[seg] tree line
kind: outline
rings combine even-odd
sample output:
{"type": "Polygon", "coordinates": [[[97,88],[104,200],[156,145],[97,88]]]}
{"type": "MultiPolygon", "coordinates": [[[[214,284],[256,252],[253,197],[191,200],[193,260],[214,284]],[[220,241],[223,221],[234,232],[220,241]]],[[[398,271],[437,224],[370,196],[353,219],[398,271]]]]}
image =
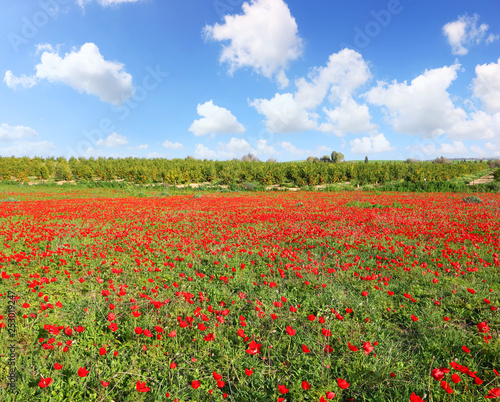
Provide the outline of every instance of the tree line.
{"type": "Polygon", "coordinates": [[[349,181],[361,184],[384,183],[396,180],[403,180],[414,183],[422,181],[442,181],[478,172],[487,168],[486,163],[473,163],[464,161],[452,163],[408,162],[387,162],[383,163],[373,162],[341,162],[344,155],[340,154],[335,164],[330,157],[329,163],[287,162],[248,160],[215,161],[211,160],[198,160],[193,158],[179,159],[113,158],[32,158],[0,157],[0,179],[26,182],[34,179],[43,180],[74,180],[81,181],[102,180],[106,181],[121,180],[139,184],[154,183],[180,184],[209,182],[223,184],[255,182],[267,185],[293,183],[299,186],[307,186],[336,183],[349,181]]]}

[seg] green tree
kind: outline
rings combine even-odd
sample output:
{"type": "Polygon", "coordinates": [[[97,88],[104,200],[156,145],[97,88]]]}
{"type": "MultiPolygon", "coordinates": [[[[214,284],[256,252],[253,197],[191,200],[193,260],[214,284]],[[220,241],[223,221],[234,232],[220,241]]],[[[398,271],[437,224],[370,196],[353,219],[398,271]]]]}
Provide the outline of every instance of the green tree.
{"type": "Polygon", "coordinates": [[[334,151],[332,151],[331,157],[331,161],[334,163],[338,163],[344,161],[344,156],[342,153],[334,151]]]}
{"type": "Polygon", "coordinates": [[[368,163],[369,161],[368,162],[368,158],[366,155],[365,158],[364,163],[368,163]]]}
{"type": "Polygon", "coordinates": [[[40,166],[39,172],[39,176],[41,180],[48,180],[50,176],[50,174],[49,170],[45,164],[44,164],[40,166]]]}

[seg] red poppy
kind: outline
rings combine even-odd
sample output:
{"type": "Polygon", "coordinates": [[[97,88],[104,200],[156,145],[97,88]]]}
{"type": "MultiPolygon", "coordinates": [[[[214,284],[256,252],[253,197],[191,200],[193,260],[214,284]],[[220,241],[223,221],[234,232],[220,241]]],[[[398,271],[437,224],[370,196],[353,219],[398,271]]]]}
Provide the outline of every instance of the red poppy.
{"type": "Polygon", "coordinates": [[[354,351],[355,352],[360,350],[355,346],[350,344],[350,342],[348,342],[348,346],[351,351],[354,351]]]}
{"type": "Polygon", "coordinates": [[[251,376],[253,373],[253,371],[247,368],[245,369],[245,373],[247,376],[251,376]]]}
{"type": "Polygon", "coordinates": [[[485,398],[489,399],[500,398],[500,388],[493,388],[489,391],[488,395],[485,396],[485,398]]]}
{"type": "Polygon", "coordinates": [[[105,381],[101,381],[102,386],[105,387],[109,386],[110,383],[105,381]]]}
{"type": "Polygon", "coordinates": [[[43,389],[44,388],[50,385],[53,381],[53,379],[49,377],[45,378],[42,378],[39,383],[39,387],[43,389]]]}
{"type": "Polygon", "coordinates": [[[373,347],[370,343],[371,342],[365,342],[363,345],[363,349],[366,355],[367,355],[372,351],[373,351],[374,348],[373,347]]]}
{"type": "Polygon", "coordinates": [[[88,375],[89,371],[85,369],[87,368],[85,367],[80,367],[78,370],[78,376],[82,377],[86,377],[88,375]]]}
{"type": "Polygon", "coordinates": [[[302,384],[301,385],[304,390],[307,390],[311,388],[311,385],[306,381],[302,381],[302,384]]]}
{"type": "Polygon", "coordinates": [[[291,326],[287,326],[286,328],[286,332],[291,336],[293,336],[297,333],[296,332],[291,326]]]}
{"type": "Polygon", "coordinates": [[[54,365],[54,368],[57,370],[63,369],[61,368],[64,366],[56,362],[54,365]]]}
{"type": "Polygon", "coordinates": [[[424,401],[421,397],[417,395],[413,392],[410,396],[410,402],[424,402],[424,401]]]}
{"type": "Polygon", "coordinates": [[[338,385],[341,389],[345,389],[349,387],[350,385],[346,380],[339,378],[337,380],[338,385]]]}
{"type": "Polygon", "coordinates": [[[305,353],[309,353],[310,351],[310,349],[304,344],[303,343],[302,348],[303,352],[305,353]]]}
{"type": "Polygon", "coordinates": [[[286,385],[278,385],[278,389],[281,394],[285,394],[289,392],[289,389],[284,386],[286,385]]]}
{"type": "Polygon", "coordinates": [[[196,389],[200,387],[200,382],[197,380],[193,380],[191,384],[192,388],[196,389]]]}
{"type": "Polygon", "coordinates": [[[254,355],[262,352],[260,350],[262,345],[253,340],[249,343],[248,348],[246,351],[248,354],[254,355]]]}
{"type": "Polygon", "coordinates": [[[142,382],[142,383],[138,380],[136,384],[136,387],[137,391],[142,392],[149,392],[150,390],[150,388],[148,387],[146,387],[146,382],[142,382]]]}
{"type": "Polygon", "coordinates": [[[449,394],[453,393],[454,392],[446,381],[441,381],[441,387],[449,394]]]}

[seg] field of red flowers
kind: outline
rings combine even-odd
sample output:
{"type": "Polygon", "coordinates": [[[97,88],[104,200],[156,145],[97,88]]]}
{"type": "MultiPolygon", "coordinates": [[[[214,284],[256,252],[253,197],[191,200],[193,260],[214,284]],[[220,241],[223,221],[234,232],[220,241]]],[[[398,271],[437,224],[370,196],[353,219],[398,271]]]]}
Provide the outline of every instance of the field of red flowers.
{"type": "Polygon", "coordinates": [[[500,398],[500,195],[483,194],[481,203],[465,203],[460,194],[374,194],[356,192],[348,193],[276,193],[180,195],[167,197],[117,198],[70,197],[54,200],[50,195],[0,204],[0,400],[90,401],[472,401],[500,398]]]}

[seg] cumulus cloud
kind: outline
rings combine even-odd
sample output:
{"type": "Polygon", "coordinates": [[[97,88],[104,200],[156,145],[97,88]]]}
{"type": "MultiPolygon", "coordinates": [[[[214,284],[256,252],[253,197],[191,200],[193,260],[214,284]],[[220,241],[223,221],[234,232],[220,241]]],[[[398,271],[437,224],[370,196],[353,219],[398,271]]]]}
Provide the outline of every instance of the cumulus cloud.
{"type": "Polygon", "coordinates": [[[265,123],[266,128],[271,132],[298,132],[317,128],[316,116],[299,105],[292,93],[285,93],[283,94],[276,94],[271,100],[263,99],[256,99],[250,103],[256,110],[266,118],[265,123]]]}
{"type": "Polygon", "coordinates": [[[475,69],[476,76],[473,80],[473,94],[482,101],[486,110],[491,113],[500,112],[500,57],[497,63],[492,62],[488,64],[477,65],[475,69]]]}
{"type": "MultiPolygon", "coordinates": [[[[488,24],[483,23],[478,26],[479,15],[475,14],[469,17],[466,13],[465,15],[459,16],[457,20],[444,25],[442,29],[447,40],[452,49],[452,53],[456,55],[466,55],[469,50],[468,48],[472,45],[482,43],[489,28],[488,24]]],[[[486,40],[487,44],[491,43],[498,38],[498,35],[490,34],[486,40]]]]}
{"type": "Polygon", "coordinates": [[[326,66],[312,68],[308,75],[308,79],[303,77],[298,79],[295,83],[298,89],[295,97],[298,104],[302,107],[308,109],[313,109],[320,105],[328,94],[330,103],[336,102],[352,96],[355,90],[367,82],[371,77],[371,73],[367,64],[359,53],[351,49],[346,48],[329,56],[326,66]]]}
{"type": "Polygon", "coordinates": [[[0,141],[13,141],[28,138],[38,137],[38,134],[36,131],[29,127],[19,125],[15,126],[11,126],[3,122],[0,126],[0,141]]]}
{"type": "Polygon", "coordinates": [[[262,155],[273,156],[278,154],[274,147],[274,146],[267,144],[267,140],[263,139],[259,139],[258,141],[257,139],[257,153],[258,155],[262,155]]]}
{"type": "Polygon", "coordinates": [[[357,138],[351,141],[350,142],[351,148],[351,152],[359,154],[369,154],[387,152],[395,149],[395,147],[391,147],[389,142],[382,133],[376,135],[372,135],[368,137],[357,138]]]}
{"type": "Polygon", "coordinates": [[[334,109],[322,108],[328,119],[328,123],[321,123],[320,130],[324,132],[330,132],[340,136],[344,135],[346,133],[353,133],[368,132],[376,130],[377,126],[370,122],[371,117],[370,115],[368,105],[361,105],[349,97],[350,98],[343,99],[338,107],[334,109]]]}
{"type": "Polygon", "coordinates": [[[472,113],[452,126],[447,133],[449,138],[458,139],[474,139],[478,140],[481,139],[500,138],[500,113],[490,114],[480,111],[472,113]]]}
{"type": "Polygon", "coordinates": [[[9,87],[14,88],[20,85],[31,87],[39,81],[44,79],[53,83],[62,83],[80,92],[84,92],[99,97],[102,101],[117,105],[119,105],[134,95],[134,88],[132,84],[132,76],[125,71],[123,64],[105,60],[95,43],[86,43],[78,50],[74,49],[62,57],[54,49],[48,49],[41,54],[41,62],[35,66],[36,72],[33,76],[22,75],[17,78],[11,71],[7,71],[4,77],[4,81],[9,87]]]}
{"type": "Polygon", "coordinates": [[[449,156],[462,156],[468,154],[468,150],[466,146],[460,141],[454,141],[451,143],[443,143],[437,144],[433,142],[407,147],[407,149],[415,152],[422,153],[427,157],[431,157],[444,155],[449,156]]]}
{"type": "Polygon", "coordinates": [[[52,142],[46,141],[31,142],[27,141],[16,141],[11,144],[7,146],[0,147],[0,156],[11,157],[9,156],[22,157],[26,156],[31,157],[40,156],[38,157],[52,156],[56,147],[52,142]]]}
{"type": "Polygon", "coordinates": [[[177,142],[172,142],[168,140],[165,140],[162,145],[164,147],[168,149],[183,149],[184,147],[181,143],[177,142]]]}
{"type": "Polygon", "coordinates": [[[378,82],[376,87],[372,88],[364,95],[369,103],[383,107],[388,121],[396,132],[407,134],[415,134],[429,138],[434,138],[444,133],[457,123],[464,120],[466,115],[465,111],[454,106],[447,89],[456,78],[459,64],[429,70],[412,80],[410,84],[405,81],[401,83],[394,81],[390,84],[386,82],[378,82]]]}
{"type": "Polygon", "coordinates": [[[99,146],[104,146],[109,148],[113,148],[123,146],[128,144],[129,143],[128,139],[124,136],[120,135],[115,132],[112,132],[107,138],[103,140],[103,139],[98,140],[96,144],[99,146]]]}
{"type": "Polygon", "coordinates": [[[196,136],[200,136],[208,134],[225,133],[244,133],[245,129],[243,125],[239,123],[234,115],[227,109],[214,105],[212,100],[211,100],[202,104],[198,104],[197,109],[197,113],[204,118],[202,118],[193,122],[189,129],[189,131],[193,132],[196,136]]]}
{"type": "Polygon", "coordinates": [[[358,132],[366,129],[370,130],[376,128],[370,122],[370,114],[367,106],[357,104],[352,97],[355,91],[369,80],[371,76],[368,66],[360,54],[350,49],[343,49],[337,53],[331,54],[325,67],[316,67],[310,70],[307,78],[302,77],[295,81],[297,89],[295,93],[277,93],[272,99],[255,99],[249,103],[261,114],[265,117],[264,124],[270,132],[299,132],[309,130],[320,130],[326,132],[332,132],[340,136],[348,132],[358,132]],[[338,104],[337,109],[322,108],[328,119],[328,123],[318,124],[319,115],[315,112],[316,108],[324,102],[327,97],[330,104],[338,104]],[[353,112],[352,116],[343,114],[353,112]]]}
{"type": "Polygon", "coordinates": [[[13,71],[7,70],[4,76],[4,81],[7,86],[12,89],[16,89],[19,85],[25,88],[31,88],[37,84],[37,80],[36,76],[28,76],[23,74],[17,78],[12,72],[13,71]]]}
{"type": "Polygon", "coordinates": [[[288,80],[285,71],[290,61],[297,59],[302,53],[302,40],[299,36],[297,24],[286,3],[282,0],[251,0],[250,4],[246,2],[242,5],[243,13],[236,15],[225,15],[223,24],[216,24],[212,26],[205,26],[204,31],[206,38],[230,43],[223,45],[220,62],[229,64],[229,73],[232,74],[236,69],[247,67],[251,68],[256,72],[270,78],[274,76],[282,88],[288,85],[288,80]]]}
{"type": "Polygon", "coordinates": [[[149,145],[147,144],[141,144],[135,147],[135,148],[140,150],[141,149],[145,149],[149,148],[149,145]]]}
{"type": "Polygon", "coordinates": [[[196,144],[195,149],[195,154],[196,158],[202,159],[215,160],[217,159],[217,152],[214,151],[202,144],[196,144]]]}
{"type": "Polygon", "coordinates": [[[270,156],[276,154],[274,147],[268,144],[266,140],[257,140],[257,147],[252,146],[246,139],[232,137],[229,142],[218,142],[215,151],[202,144],[196,144],[195,149],[195,156],[200,159],[227,160],[235,158],[240,158],[245,155],[251,153],[256,156],[261,157],[264,155],[270,156]]]}

